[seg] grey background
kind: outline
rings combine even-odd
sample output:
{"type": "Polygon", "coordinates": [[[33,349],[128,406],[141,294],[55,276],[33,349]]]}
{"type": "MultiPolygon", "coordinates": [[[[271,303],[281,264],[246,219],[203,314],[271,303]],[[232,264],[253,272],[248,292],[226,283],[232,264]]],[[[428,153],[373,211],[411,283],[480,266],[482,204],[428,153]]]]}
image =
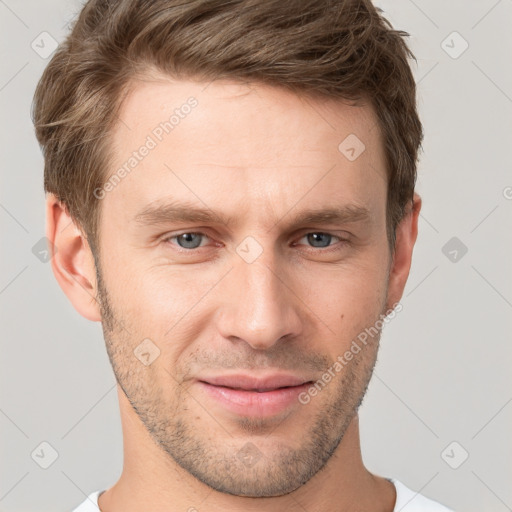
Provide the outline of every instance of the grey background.
{"type": "MultiPolygon", "coordinates": [[[[419,88],[419,107],[426,134],[417,188],[424,202],[412,269],[402,301],[403,310],[384,330],[378,364],[360,413],[363,458],[368,468],[379,475],[398,478],[412,488],[459,511],[512,511],[512,388],[511,384],[512,270],[512,168],[511,163],[512,107],[511,34],[512,0],[452,1],[391,0],[378,2],[395,27],[411,33],[410,44],[419,62],[413,67],[419,88]],[[465,42],[452,32],[457,31],[470,46],[457,58],[465,42]],[[466,451],[470,456],[461,464],[466,451]]],[[[85,320],[72,307],[54,279],[49,263],[42,262],[32,251],[45,233],[43,179],[43,160],[33,133],[29,112],[35,85],[48,61],[30,47],[44,30],[60,42],[79,5],[77,1],[0,0],[1,46],[0,102],[2,111],[0,213],[1,230],[0,301],[1,315],[0,420],[1,437],[0,512],[72,510],[90,492],[112,486],[122,470],[122,437],[114,378],[105,350],[100,325],[85,320]],[[48,442],[59,456],[46,470],[36,463],[41,443],[48,442]]],[[[42,446],[47,462],[51,450],[42,446]]]]}

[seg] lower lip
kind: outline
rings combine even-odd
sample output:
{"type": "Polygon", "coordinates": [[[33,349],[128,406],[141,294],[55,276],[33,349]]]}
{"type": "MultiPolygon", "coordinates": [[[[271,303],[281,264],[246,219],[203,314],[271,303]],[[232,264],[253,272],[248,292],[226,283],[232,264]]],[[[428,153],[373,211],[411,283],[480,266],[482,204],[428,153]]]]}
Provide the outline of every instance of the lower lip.
{"type": "Polygon", "coordinates": [[[263,392],[249,391],[219,386],[212,385],[202,381],[198,381],[199,386],[207,395],[218,403],[224,408],[238,415],[250,417],[266,417],[275,415],[284,411],[295,404],[299,404],[298,396],[309,388],[312,383],[306,383],[302,385],[282,388],[270,391],[263,392]]]}

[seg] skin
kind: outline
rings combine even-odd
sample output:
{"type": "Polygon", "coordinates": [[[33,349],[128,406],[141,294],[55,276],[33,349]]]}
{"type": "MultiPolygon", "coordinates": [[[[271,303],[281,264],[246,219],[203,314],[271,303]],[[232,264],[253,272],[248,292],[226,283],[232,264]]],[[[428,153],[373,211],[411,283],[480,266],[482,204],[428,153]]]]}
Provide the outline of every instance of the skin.
{"type": "Polygon", "coordinates": [[[203,393],[195,379],[208,373],[233,371],[263,375],[282,369],[315,381],[350,347],[351,341],[399,302],[409,273],[421,202],[418,194],[397,229],[394,254],[389,249],[385,225],[387,183],[383,145],[375,114],[370,105],[350,106],[341,101],[307,98],[267,85],[216,81],[210,84],[161,78],[135,82],[120,111],[121,122],[114,129],[112,174],[159,124],[192,95],[199,103],[101,202],[99,250],[96,263],[85,236],[52,194],[47,196],[47,236],[58,249],[51,262],[57,281],[80,314],[92,321],[102,321],[107,349],[117,380],[124,441],[124,467],[119,481],[98,498],[103,512],[202,510],[207,511],[392,511],[396,498],[393,484],[365,469],[361,456],[357,411],[371,377],[378,350],[380,332],[306,405],[295,403],[284,412],[267,418],[250,418],[226,410],[203,393]],[[143,226],[133,218],[152,202],[184,201],[234,217],[231,224],[208,222],[168,222],[143,226]],[[366,221],[289,226],[288,222],[300,211],[349,204],[365,206],[370,214],[366,221]],[[362,154],[351,162],[337,148],[349,134],[356,134],[366,147],[362,154]],[[147,366],[134,356],[134,349],[147,337],[160,351],[158,357],[147,366]],[[235,250],[248,235],[255,239],[263,252],[250,264],[235,250]],[[258,460],[250,466],[240,458],[245,449],[257,454],[258,460]],[[203,233],[180,245],[176,234],[203,233]],[[330,233],[316,242],[308,233],[330,233]]]}

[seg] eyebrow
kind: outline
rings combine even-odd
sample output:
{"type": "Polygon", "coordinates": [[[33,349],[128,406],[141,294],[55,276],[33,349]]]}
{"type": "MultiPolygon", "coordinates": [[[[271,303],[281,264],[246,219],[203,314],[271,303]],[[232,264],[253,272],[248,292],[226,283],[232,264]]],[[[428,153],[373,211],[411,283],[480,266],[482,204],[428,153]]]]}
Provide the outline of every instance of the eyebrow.
{"type": "MultiPolygon", "coordinates": [[[[227,216],[221,212],[217,212],[207,208],[199,207],[191,203],[174,201],[169,203],[152,203],[135,215],[134,220],[138,225],[145,226],[178,223],[207,223],[222,224],[230,226],[240,219],[240,215],[227,216]]],[[[358,222],[367,222],[371,220],[371,213],[366,207],[355,204],[347,204],[347,205],[317,209],[308,209],[295,214],[286,222],[287,228],[305,224],[319,225],[326,224],[342,224],[358,222]]],[[[275,219],[274,226],[282,221],[289,214],[286,214],[279,219],[275,219]]]]}

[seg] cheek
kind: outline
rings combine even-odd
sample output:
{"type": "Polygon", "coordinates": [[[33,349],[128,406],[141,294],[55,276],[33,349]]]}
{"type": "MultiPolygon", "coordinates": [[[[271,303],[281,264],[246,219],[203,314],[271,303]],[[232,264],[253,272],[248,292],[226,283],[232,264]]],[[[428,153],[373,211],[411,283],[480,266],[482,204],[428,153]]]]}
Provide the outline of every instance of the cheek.
{"type": "Polygon", "coordinates": [[[219,280],[219,276],[226,272],[219,268],[208,273],[195,271],[191,268],[187,269],[164,265],[148,268],[141,264],[139,268],[132,262],[132,269],[128,274],[130,279],[111,278],[108,290],[116,313],[128,327],[133,336],[149,338],[180,351],[180,339],[184,345],[189,339],[194,338],[201,326],[200,314],[211,300],[215,300],[214,292],[210,294],[219,280]]]}
{"type": "Polygon", "coordinates": [[[320,321],[330,327],[335,334],[330,331],[337,343],[349,341],[367,327],[375,322],[385,306],[387,285],[387,275],[382,264],[375,262],[348,265],[337,268],[333,266],[317,272],[304,272],[296,282],[298,286],[297,290],[307,307],[313,311],[320,321]]]}

